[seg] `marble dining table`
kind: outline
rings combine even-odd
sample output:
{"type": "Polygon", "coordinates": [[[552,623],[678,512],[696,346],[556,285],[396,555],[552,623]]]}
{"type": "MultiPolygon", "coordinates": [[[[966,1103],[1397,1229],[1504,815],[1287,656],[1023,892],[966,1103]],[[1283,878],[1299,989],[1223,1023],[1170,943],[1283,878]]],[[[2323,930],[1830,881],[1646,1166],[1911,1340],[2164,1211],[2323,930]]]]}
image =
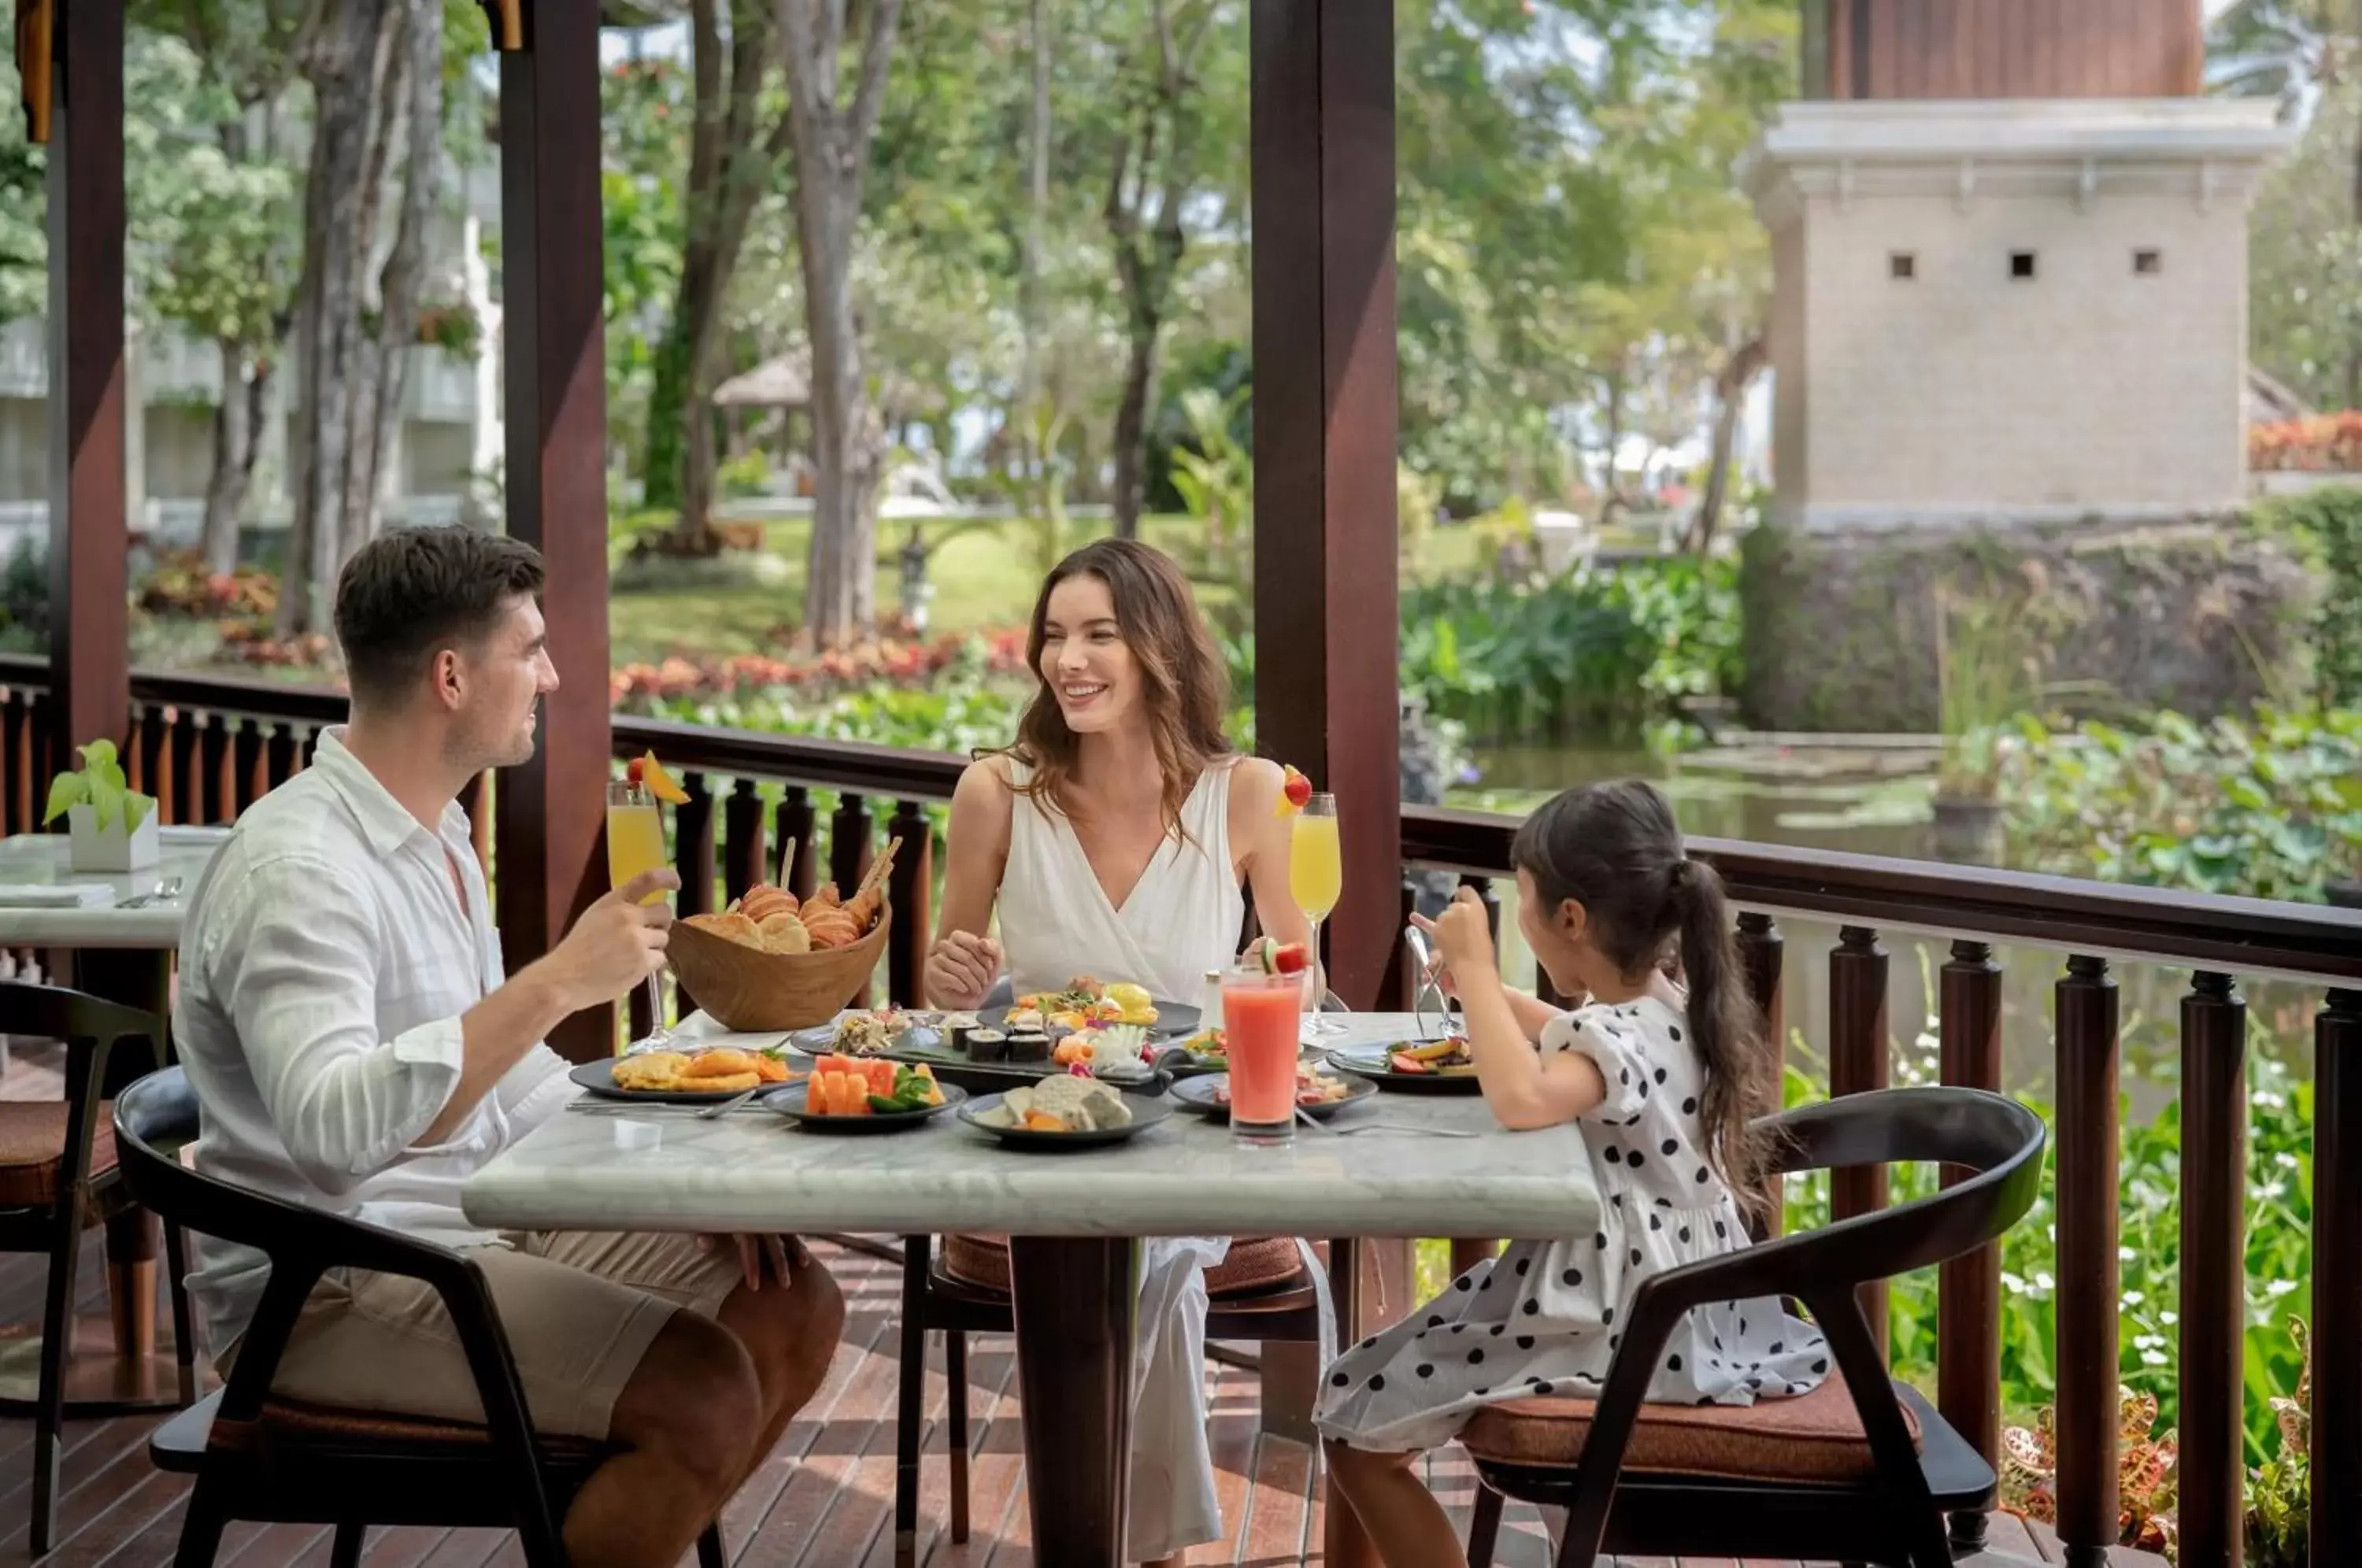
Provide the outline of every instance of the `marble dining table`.
{"type": "MultiPolygon", "coordinates": [[[[675,1109],[557,1114],[479,1171],[463,1187],[462,1204],[471,1221],[491,1228],[916,1234],[972,1231],[1009,1233],[1029,1497],[1036,1557],[1078,1568],[1122,1562],[1137,1244],[1140,1237],[1252,1232],[1333,1239],[1332,1272],[1352,1299],[1352,1239],[1452,1236],[1548,1238],[1595,1230],[1600,1198],[1575,1128],[1503,1132],[1479,1096],[1382,1093],[1341,1110],[1326,1132],[1303,1127],[1287,1147],[1248,1147],[1223,1127],[1181,1112],[1121,1143],[1055,1153],[1019,1152],[947,1114],[917,1130],[866,1137],[810,1132],[752,1107],[706,1121],[675,1109]],[[1340,1135],[1375,1121],[1389,1128],[1340,1135]]],[[[1307,1050],[1402,1037],[1414,1026],[1409,1014],[1359,1014],[1307,1050]]]]}

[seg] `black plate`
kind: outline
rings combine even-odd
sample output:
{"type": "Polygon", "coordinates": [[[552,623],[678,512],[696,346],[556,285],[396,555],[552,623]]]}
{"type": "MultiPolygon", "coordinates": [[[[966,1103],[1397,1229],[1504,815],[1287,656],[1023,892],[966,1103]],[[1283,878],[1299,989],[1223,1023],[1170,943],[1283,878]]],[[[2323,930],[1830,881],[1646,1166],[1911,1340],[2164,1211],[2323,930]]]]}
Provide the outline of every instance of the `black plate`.
{"type": "MultiPolygon", "coordinates": [[[[1228,1073],[1209,1073],[1176,1081],[1170,1099],[1182,1109],[1219,1122],[1231,1120],[1231,1108],[1214,1099],[1216,1088],[1227,1087],[1228,1073]]],[[[1342,1079],[1348,1090],[1344,1098],[1318,1104],[1299,1103],[1298,1108],[1315,1120],[1327,1121],[1340,1110],[1378,1092],[1378,1085],[1366,1077],[1348,1077],[1342,1079]]]]}
{"type": "Polygon", "coordinates": [[[617,1088],[612,1077],[614,1059],[602,1059],[575,1066],[568,1075],[570,1080],[597,1097],[626,1102],[698,1104],[712,1103],[734,1098],[741,1090],[632,1090],[617,1088]]]}
{"type": "MultiPolygon", "coordinates": [[[[911,1066],[926,1065],[940,1082],[958,1084],[975,1095],[989,1095],[1029,1085],[1068,1070],[1064,1065],[1047,1061],[1040,1063],[976,1062],[945,1047],[924,1051],[897,1051],[886,1059],[911,1066]]],[[[1110,1086],[1126,1094],[1161,1097],[1173,1079],[1173,1075],[1158,1069],[1142,1078],[1129,1080],[1105,1079],[1110,1086]]]]}
{"type": "Polygon", "coordinates": [[[966,1102],[966,1091],[955,1085],[938,1083],[938,1088],[944,1098],[943,1103],[913,1110],[892,1113],[873,1112],[866,1116],[820,1115],[805,1110],[809,1084],[784,1085],[758,1097],[765,1108],[797,1123],[802,1130],[835,1133],[881,1133],[921,1126],[944,1110],[966,1102]]]}
{"type": "Polygon", "coordinates": [[[1164,1049],[1155,1059],[1155,1065],[1177,1081],[1214,1074],[1227,1073],[1229,1066],[1227,1055],[1200,1058],[1177,1044],[1164,1049]]]}
{"type": "Polygon", "coordinates": [[[999,1107],[1004,1096],[997,1094],[967,1101],[958,1111],[961,1120],[1012,1147],[1032,1150],[1059,1150],[1104,1145],[1126,1141],[1142,1130],[1169,1119],[1173,1108],[1166,1100],[1138,1095],[1129,1096],[1133,1121],[1121,1127],[1075,1132],[1052,1132],[988,1125],[977,1118],[999,1107]]]}
{"type": "Polygon", "coordinates": [[[1370,1081],[1383,1088],[1418,1093],[1473,1095],[1481,1092],[1481,1084],[1474,1071],[1453,1074],[1407,1074],[1393,1069],[1388,1064],[1392,1046],[1354,1045],[1331,1049],[1326,1055],[1327,1066],[1370,1081]]]}
{"type": "MultiPolygon", "coordinates": [[[[1198,1007],[1151,998],[1159,1016],[1157,1023],[1145,1027],[1151,1038],[1176,1038],[1198,1032],[1202,1010],[1198,1007]]],[[[1009,1008],[992,1008],[978,1014],[978,1027],[1005,1030],[1009,1008]]],[[[1045,1021],[1044,1032],[1051,1032],[1045,1021]]]]}
{"type": "MultiPolygon", "coordinates": [[[[788,1047],[800,1055],[815,1058],[837,1053],[833,1042],[837,1021],[832,1020],[829,1023],[794,1032],[786,1036],[788,1047]]],[[[919,1015],[930,1021],[907,1024],[894,1050],[877,1055],[892,1057],[903,1050],[930,1048],[940,1044],[942,1038],[933,1022],[941,1015],[930,1012],[919,1015]]]]}

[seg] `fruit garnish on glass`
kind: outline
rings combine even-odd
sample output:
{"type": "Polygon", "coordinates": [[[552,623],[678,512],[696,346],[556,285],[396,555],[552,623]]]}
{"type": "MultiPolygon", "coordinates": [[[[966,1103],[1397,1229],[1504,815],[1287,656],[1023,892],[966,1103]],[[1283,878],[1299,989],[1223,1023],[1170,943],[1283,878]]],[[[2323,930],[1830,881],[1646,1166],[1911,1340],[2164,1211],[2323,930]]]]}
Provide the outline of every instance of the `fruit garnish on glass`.
{"type": "Polygon", "coordinates": [[[1309,801],[1314,792],[1309,778],[1291,765],[1283,765],[1283,786],[1275,814],[1282,816],[1292,816],[1301,812],[1309,801]]]}

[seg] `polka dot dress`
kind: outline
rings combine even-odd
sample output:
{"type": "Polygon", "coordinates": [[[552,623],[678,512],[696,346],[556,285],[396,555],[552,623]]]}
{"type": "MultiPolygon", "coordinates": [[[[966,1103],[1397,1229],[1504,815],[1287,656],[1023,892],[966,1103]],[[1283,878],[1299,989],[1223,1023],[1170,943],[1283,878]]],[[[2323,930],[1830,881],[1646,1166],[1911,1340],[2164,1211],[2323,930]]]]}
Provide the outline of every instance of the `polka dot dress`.
{"type": "MultiPolygon", "coordinates": [[[[1402,1322],[1345,1352],[1325,1373],[1316,1423],[1325,1435],[1373,1452],[1428,1451],[1450,1441],[1482,1405],[1540,1395],[1595,1398],[1604,1385],[1633,1292],[1648,1276],[1747,1245],[1743,1218],[1732,1194],[1705,1161],[1700,1111],[1703,1082],[1683,1013],[1652,998],[1628,1004],[1589,1006],[1551,1022],[1540,1048],[1577,1052],[1595,1060],[1606,1084],[1606,1099],[1580,1122],[1604,1208],[1595,1234],[1545,1242],[1521,1242],[1468,1272],[1402,1322]]],[[[1800,1395],[1817,1386],[1832,1364],[1823,1336],[1771,1298],[1700,1307],[1670,1337],[1649,1390],[1652,1402],[1747,1404],[1760,1397],[1800,1395]]]]}

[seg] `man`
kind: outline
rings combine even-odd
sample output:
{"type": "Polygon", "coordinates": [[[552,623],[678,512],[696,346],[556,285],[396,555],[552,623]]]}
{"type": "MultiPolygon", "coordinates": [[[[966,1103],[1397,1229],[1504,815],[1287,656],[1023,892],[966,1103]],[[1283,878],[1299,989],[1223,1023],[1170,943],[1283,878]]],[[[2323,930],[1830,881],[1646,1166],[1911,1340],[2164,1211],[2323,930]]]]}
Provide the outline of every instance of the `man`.
{"type": "MultiPolygon", "coordinates": [[[[607,1439],[623,1451],[590,1479],[567,1514],[564,1542],[579,1568],[670,1568],[825,1376],[843,1321],[833,1280],[790,1240],[486,1232],[462,1216],[460,1184],[570,1098],[566,1064],[541,1041],[566,1016],[624,997],[661,965],[671,912],[636,900],[679,881],[669,870],[651,873],[597,901],[548,955],[506,977],[484,882],[456,795],[481,771],[530,759],[538,700],[559,684],[545,645],[539,555],[524,543],[455,527],[395,530],[360,550],[339,580],[334,620],[349,674],[350,723],[323,734],[315,765],[251,807],[193,892],[183,938],[176,1037],[204,1117],[194,1161],[208,1175],[472,1253],[490,1282],[538,1430],[607,1439]]],[[[330,1275],[309,1299],[273,1387],[314,1403],[480,1421],[482,1409],[444,1309],[416,1282],[359,1272],[330,1275]]],[[[268,1265],[252,1251],[201,1240],[193,1286],[225,1369],[259,1300],[268,1265]]]]}

